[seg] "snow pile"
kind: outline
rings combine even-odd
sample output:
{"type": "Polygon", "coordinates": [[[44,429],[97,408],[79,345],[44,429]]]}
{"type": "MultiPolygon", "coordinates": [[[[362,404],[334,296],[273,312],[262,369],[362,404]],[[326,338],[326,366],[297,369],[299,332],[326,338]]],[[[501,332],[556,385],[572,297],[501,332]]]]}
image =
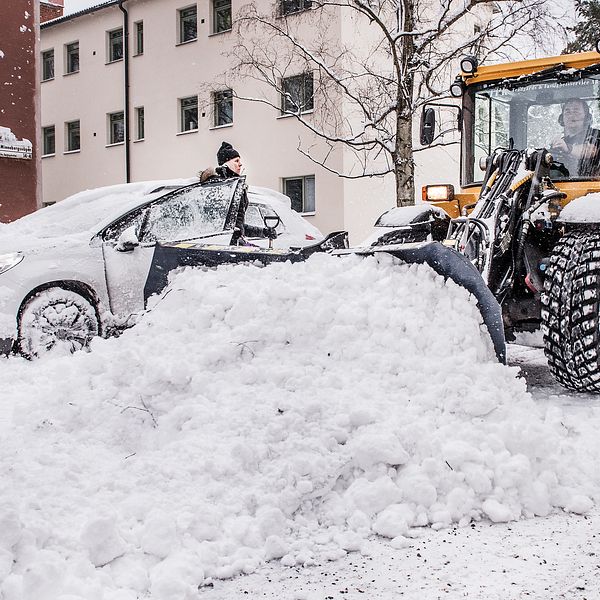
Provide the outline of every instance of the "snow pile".
{"type": "Polygon", "coordinates": [[[561,212],[558,220],[562,222],[583,223],[587,222],[596,223],[600,222],[600,193],[596,192],[587,194],[568,203],[561,212]]]}
{"type": "Polygon", "coordinates": [[[424,526],[438,528],[482,518],[501,521],[548,514],[557,508],[583,513],[593,506],[596,451],[581,459],[556,416],[541,416],[515,370],[495,363],[491,342],[483,336],[479,311],[464,289],[443,280],[426,267],[401,265],[389,256],[335,258],[318,254],[305,263],[226,267],[208,271],[186,270],[138,325],[119,338],[94,342],[91,353],[50,357],[31,364],[16,358],[0,362],[4,405],[14,407],[12,424],[4,433],[0,472],[5,483],[0,493],[0,595],[4,600],[65,598],[132,600],[144,594],[159,600],[187,600],[212,579],[250,572],[266,560],[280,560],[284,565],[305,564],[359,550],[365,538],[376,533],[401,548],[424,526]]]}

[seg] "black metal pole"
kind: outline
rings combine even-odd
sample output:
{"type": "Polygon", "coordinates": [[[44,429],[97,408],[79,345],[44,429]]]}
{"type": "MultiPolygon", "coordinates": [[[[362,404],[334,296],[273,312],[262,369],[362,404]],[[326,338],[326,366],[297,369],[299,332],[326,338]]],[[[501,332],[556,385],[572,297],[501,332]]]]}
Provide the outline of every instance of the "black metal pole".
{"type": "Polygon", "coordinates": [[[125,157],[126,183],[129,183],[131,179],[130,148],[130,136],[129,132],[130,114],[129,72],[129,34],[128,13],[122,4],[127,0],[118,0],[119,7],[123,14],[123,42],[124,64],[124,126],[125,148],[125,157]]]}

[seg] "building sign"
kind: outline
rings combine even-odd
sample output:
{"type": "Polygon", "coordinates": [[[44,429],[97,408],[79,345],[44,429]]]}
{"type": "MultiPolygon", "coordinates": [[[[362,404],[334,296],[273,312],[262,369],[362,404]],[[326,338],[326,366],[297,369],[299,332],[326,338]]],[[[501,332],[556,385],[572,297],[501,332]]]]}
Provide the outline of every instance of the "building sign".
{"type": "Polygon", "coordinates": [[[0,158],[32,159],[32,142],[26,139],[19,140],[11,130],[10,128],[0,126],[0,158]]]}

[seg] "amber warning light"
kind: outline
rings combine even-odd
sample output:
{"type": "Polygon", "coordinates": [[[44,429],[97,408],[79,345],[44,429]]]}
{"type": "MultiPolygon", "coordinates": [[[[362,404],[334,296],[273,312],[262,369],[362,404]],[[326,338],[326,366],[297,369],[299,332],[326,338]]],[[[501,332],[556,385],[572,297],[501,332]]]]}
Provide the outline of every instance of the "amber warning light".
{"type": "Polygon", "coordinates": [[[450,201],[454,199],[454,188],[452,184],[447,184],[445,185],[428,185],[422,187],[422,200],[425,201],[435,202],[446,201],[450,201]]]}

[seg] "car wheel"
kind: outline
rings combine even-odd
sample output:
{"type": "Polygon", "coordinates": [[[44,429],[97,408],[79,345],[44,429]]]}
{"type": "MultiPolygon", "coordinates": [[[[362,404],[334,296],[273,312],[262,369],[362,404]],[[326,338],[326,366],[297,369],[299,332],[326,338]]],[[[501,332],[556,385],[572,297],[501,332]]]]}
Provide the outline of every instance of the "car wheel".
{"type": "Polygon", "coordinates": [[[37,357],[51,350],[61,348],[67,351],[74,352],[88,346],[92,338],[99,334],[99,321],[95,308],[86,298],[75,292],[57,287],[53,287],[39,292],[27,301],[20,313],[18,346],[20,353],[29,358],[37,357]]]}

